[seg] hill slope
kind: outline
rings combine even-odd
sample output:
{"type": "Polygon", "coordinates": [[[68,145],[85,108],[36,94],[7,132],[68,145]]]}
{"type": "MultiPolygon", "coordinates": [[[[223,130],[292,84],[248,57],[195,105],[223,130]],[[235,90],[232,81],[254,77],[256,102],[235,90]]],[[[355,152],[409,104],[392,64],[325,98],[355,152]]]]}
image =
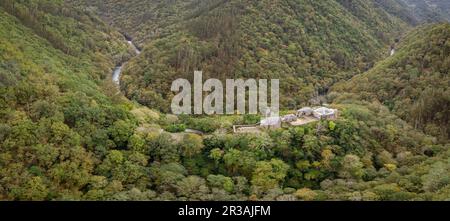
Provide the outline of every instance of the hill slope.
{"type": "Polygon", "coordinates": [[[114,99],[104,94],[118,92],[109,84],[111,68],[131,51],[121,35],[111,29],[93,15],[87,14],[60,1],[0,1],[0,195],[0,200],[14,200],[74,199],[81,197],[83,186],[95,183],[94,169],[99,160],[112,147],[119,146],[108,133],[116,122],[131,119],[131,115],[120,99],[114,99]]]}
{"type": "Polygon", "coordinates": [[[411,14],[418,20],[422,22],[429,22],[450,21],[450,2],[446,0],[398,0],[405,3],[410,9],[412,13],[411,14]]]}
{"type": "MultiPolygon", "coordinates": [[[[300,127],[262,132],[258,134],[229,134],[232,124],[255,119],[247,116],[216,116],[204,118],[158,114],[142,107],[138,108],[121,98],[109,79],[112,67],[127,57],[130,51],[120,34],[101,22],[89,9],[58,0],[0,1],[0,200],[411,200],[444,200],[450,197],[449,160],[449,146],[435,144],[434,139],[419,132],[393,114],[379,102],[360,101],[356,103],[336,105],[342,115],[336,121],[322,121],[300,127]],[[175,132],[187,126],[202,128],[208,134],[204,136],[175,132]],[[173,132],[160,131],[162,127],[173,132]]],[[[285,40],[271,37],[277,29],[276,18],[266,19],[260,18],[259,22],[269,25],[271,32],[263,32],[265,25],[259,25],[236,36],[254,36],[261,64],[271,64],[267,57],[275,59],[264,47],[281,54],[274,46],[285,40]]],[[[203,32],[195,26],[183,29],[188,37],[173,42],[183,45],[190,39],[198,40],[195,45],[205,42],[216,42],[209,39],[234,39],[235,33],[207,25],[213,32],[203,32]]],[[[299,43],[293,47],[302,46],[302,52],[307,54],[313,49],[327,46],[333,33],[311,25],[297,32],[295,26],[290,30],[297,34],[311,33],[312,38],[300,37],[315,45],[308,48],[299,43]]],[[[357,36],[370,41],[369,32],[350,29],[357,36]]],[[[224,21],[220,25],[234,25],[234,21],[220,17],[210,22],[224,21]]],[[[157,52],[158,44],[167,40],[152,42],[146,49],[157,52]]],[[[250,28],[251,20],[244,17],[239,23],[250,28]]],[[[357,39],[352,39],[357,46],[366,45],[357,39]]],[[[225,14],[234,12],[231,6],[227,6],[225,14]]],[[[173,28],[175,38],[180,35],[178,28],[173,28]]],[[[310,23],[327,24],[326,19],[310,23]]],[[[229,45],[229,41],[219,41],[220,45],[229,45]]],[[[200,19],[192,24],[203,24],[200,19]]],[[[259,11],[249,10],[257,16],[259,11]]],[[[269,18],[271,13],[263,11],[269,18]]],[[[379,45],[371,41],[368,45],[379,45]]]]}
{"type": "Polygon", "coordinates": [[[306,103],[312,98],[327,91],[328,87],[340,80],[349,78],[356,73],[367,70],[375,60],[380,59],[387,52],[387,48],[409,25],[405,20],[387,12],[383,7],[378,7],[375,1],[354,1],[352,8],[346,7],[345,1],[329,1],[325,2],[301,0],[275,1],[240,1],[236,0],[180,1],[130,1],[118,4],[113,0],[102,3],[92,4],[116,25],[135,37],[141,46],[145,45],[142,55],[125,67],[122,89],[128,97],[148,106],[167,111],[168,107],[167,101],[171,98],[170,83],[178,77],[192,78],[194,69],[204,70],[205,75],[222,79],[234,77],[257,78],[280,78],[283,94],[282,103],[287,107],[293,108],[306,103]],[[139,26],[129,26],[130,22],[139,26]]]}
{"type": "Polygon", "coordinates": [[[444,140],[450,138],[450,124],[449,120],[450,112],[450,92],[449,88],[450,82],[449,74],[450,66],[450,24],[444,22],[443,24],[423,26],[411,32],[402,41],[396,54],[379,63],[371,70],[361,75],[355,77],[347,83],[340,84],[334,88],[336,91],[356,93],[360,99],[371,101],[375,99],[381,101],[402,118],[406,120],[416,127],[421,129],[432,135],[437,136],[444,140]]]}

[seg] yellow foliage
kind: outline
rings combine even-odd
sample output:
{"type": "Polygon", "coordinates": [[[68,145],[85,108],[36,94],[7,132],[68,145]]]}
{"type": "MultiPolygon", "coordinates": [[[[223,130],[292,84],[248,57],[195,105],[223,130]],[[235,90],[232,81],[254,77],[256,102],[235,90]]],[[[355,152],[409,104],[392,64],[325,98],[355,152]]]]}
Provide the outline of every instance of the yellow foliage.
{"type": "Polygon", "coordinates": [[[303,188],[296,191],[295,196],[300,200],[311,201],[315,199],[317,195],[317,193],[312,190],[308,188],[303,188]]]}
{"type": "Polygon", "coordinates": [[[384,164],[384,166],[388,171],[392,172],[396,170],[397,168],[398,167],[394,164],[384,164]]]}

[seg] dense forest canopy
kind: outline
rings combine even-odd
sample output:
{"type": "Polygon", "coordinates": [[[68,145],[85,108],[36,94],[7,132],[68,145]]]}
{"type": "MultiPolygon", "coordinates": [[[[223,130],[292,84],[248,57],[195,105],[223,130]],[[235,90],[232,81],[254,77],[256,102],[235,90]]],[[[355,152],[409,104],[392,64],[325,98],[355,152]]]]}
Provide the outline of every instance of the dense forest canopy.
{"type": "Polygon", "coordinates": [[[450,2],[446,0],[397,0],[404,3],[409,9],[413,13],[409,13],[413,16],[419,21],[424,22],[436,22],[444,20],[450,21],[450,2]]]}
{"type": "Polygon", "coordinates": [[[1,0],[0,5],[0,200],[450,200],[450,153],[448,115],[449,97],[448,85],[450,28],[448,23],[416,25],[429,21],[415,14],[405,0],[333,1],[286,0],[275,1],[201,0],[178,1],[142,0],[118,1],[54,0],[1,0]],[[257,134],[234,134],[231,125],[257,123],[261,117],[249,115],[211,116],[207,117],[177,116],[166,113],[171,96],[167,88],[175,77],[189,77],[195,69],[203,69],[206,75],[223,79],[227,77],[281,78],[285,112],[309,103],[309,98],[321,95],[331,102],[331,106],[339,110],[339,118],[332,120],[320,120],[303,126],[264,130],[257,134]],[[126,61],[120,89],[112,83],[111,74],[114,68],[126,61]],[[134,52],[125,40],[133,39],[143,51],[132,59],[134,52]],[[395,55],[387,56],[392,46],[396,49],[395,55]],[[187,133],[185,129],[197,130],[203,133],[187,133]]]}
{"type": "Polygon", "coordinates": [[[165,30],[159,34],[149,36],[143,54],[131,62],[124,71],[122,89],[127,97],[149,107],[159,107],[163,112],[168,112],[167,102],[173,95],[170,91],[171,82],[180,77],[192,80],[193,70],[203,70],[205,77],[226,78],[262,78],[268,79],[279,78],[283,95],[281,102],[285,108],[294,108],[307,104],[310,99],[327,91],[330,86],[336,82],[348,78],[369,68],[388,51],[388,46],[410,25],[401,19],[388,13],[381,7],[376,7],[374,2],[360,1],[352,1],[352,8],[344,1],[300,1],[296,0],[280,1],[210,1],[186,6],[184,1],[165,2],[171,7],[183,9],[178,18],[151,21],[150,27],[161,24],[165,30]],[[169,21],[174,21],[168,25],[164,25],[169,21]]]}
{"type": "Polygon", "coordinates": [[[450,138],[450,123],[449,119],[450,113],[450,92],[449,88],[450,82],[449,74],[450,70],[450,24],[446,23],[432,26],[427,26],[421,27],[409,33],[407,37],[403,39],[395,55],[385,60],[369,71],[335,87],[337,91],[350,92],[358,95],[360,99],[371,101],[375,99],[383,103],[395,113],[416,127],[432,135],[439,137],[445,141],[450,138]]]}

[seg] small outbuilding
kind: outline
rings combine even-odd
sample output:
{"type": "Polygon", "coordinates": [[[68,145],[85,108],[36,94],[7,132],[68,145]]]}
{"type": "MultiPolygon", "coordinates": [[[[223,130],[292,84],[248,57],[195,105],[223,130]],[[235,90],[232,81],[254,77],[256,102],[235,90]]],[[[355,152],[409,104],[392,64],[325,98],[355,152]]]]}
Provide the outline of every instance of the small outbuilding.
{"type": "Polygon", "coordinates": [[[324,107],[320,107],[316,109],[314,109],[313,113],[314,117],[318,118],[319,119],[336,119],[337,117],[337,111],[336,109],[332,109],[324,107]]]}
{"type": "Polygon", "coordinates": [[[298,110],[296,115],[298,116],[296,117],[301,117],[314,115],[313,114],[314,110],[312,108],[308,107],[303,107],[305,108],[302,108],[298,110]]]}
{"type": "Polygon", "coordinates": [[[276,129],[281,128],[282,121],[281,117],[267,117],[269,118],[262,119],[260,124],[260,128],[261,127],[265,129],[276,129]]]}
{"type": "Polygon", "coordinates": [[[288,123],[292,122],[297,121],[298,117],[297,116],[293,114],[288,114],[290,115],[283,116],[282,121],[282,122],[286,122],[288,123]]]}

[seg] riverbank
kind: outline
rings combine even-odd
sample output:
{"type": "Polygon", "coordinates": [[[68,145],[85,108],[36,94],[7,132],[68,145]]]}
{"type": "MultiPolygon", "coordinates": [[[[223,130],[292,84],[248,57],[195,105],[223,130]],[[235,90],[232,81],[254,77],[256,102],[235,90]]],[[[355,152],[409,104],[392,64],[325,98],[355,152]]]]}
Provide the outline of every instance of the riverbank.
{"type": "MultiPolygon", "coordinates": [[[[122,71],[123,67],[125,66],[127,62],[133,58],[134,56],[133,57],[128,60],[128,61],[124,62],[120,65],[115,67],[112,74],[112,80],[115,84],[120,85],[120,78],[122,71]]],[[[126,40],[128,44],[132,47],[135,53],[135,56],[138,56],[141,52],[141,50],[133,43],[132,39],[129,38],[124,35],[124,40],[126,40]]]]}

